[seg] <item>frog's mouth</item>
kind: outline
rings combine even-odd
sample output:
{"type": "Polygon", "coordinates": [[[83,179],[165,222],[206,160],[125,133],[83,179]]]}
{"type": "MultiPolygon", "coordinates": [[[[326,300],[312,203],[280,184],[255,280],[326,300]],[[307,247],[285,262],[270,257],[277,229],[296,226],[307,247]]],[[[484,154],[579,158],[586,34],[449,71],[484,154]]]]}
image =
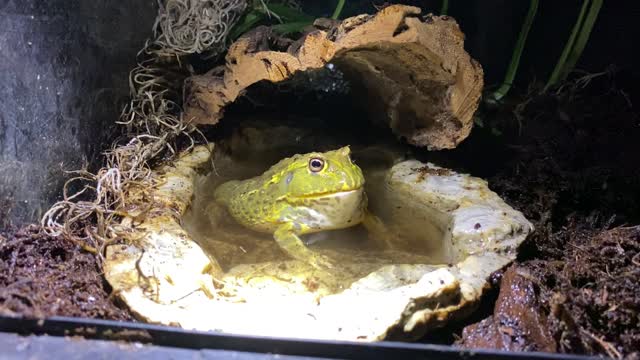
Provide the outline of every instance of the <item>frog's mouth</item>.
{"type": "Polygon", "coordinates": [[[346,196],[353,195],[363,192],[363,186],[354,189],[334,192],[322,192],[297,196],[295,198],[303,199],[326,198],[342,197],[346,196]]]}

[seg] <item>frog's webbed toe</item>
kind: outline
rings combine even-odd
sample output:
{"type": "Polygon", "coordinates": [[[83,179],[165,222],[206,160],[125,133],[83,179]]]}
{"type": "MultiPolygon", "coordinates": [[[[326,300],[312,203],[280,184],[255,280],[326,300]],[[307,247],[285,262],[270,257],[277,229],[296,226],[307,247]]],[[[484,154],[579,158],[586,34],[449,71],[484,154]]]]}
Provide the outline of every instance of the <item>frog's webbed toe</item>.
{"type": "Polygon", "coordinates": [[[208,204],[205,210],[207,217],[213,228],[217,228],[221,226],[221,225],[225,223],[225,216],[228,216],[226,210],[222,206],[215,202],[211,202],[213,203],[208,204]]]}
{"type": "Polygon", "coordinates": [[[320,254],[314,253],[312,257],[308,261],[310,265],[317,269],[333,269],[335,266],[331,260],[326,256],[320,254]]]}
{"type": "Polygon", "coordinates": [[[294,224],[284,224],[274,232],[274,238],[280,247],[291,256],[296,259],[305,262],[318,269],[332,269],[334,266],[328,257],[317,253],[307,248],[303,241],[296,233],[294,224]]]}
{"type": "Polygon", "coordinates": [[[398,240],[397,235],[392,232],[384,223],[379,217],[367,211],[364,218],[362,222],[363,226],[367,229],[369,239],[382,249],[392,249],[398,240]]]}

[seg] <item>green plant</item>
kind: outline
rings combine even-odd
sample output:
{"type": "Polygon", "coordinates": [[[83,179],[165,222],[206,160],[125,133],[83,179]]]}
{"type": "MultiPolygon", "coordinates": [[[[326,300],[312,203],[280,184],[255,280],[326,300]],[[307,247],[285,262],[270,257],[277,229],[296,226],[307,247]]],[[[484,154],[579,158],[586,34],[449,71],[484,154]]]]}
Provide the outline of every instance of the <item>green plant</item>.
{"type": "MultiPolygon", "coordinates": [[[[554,69],[544,88],[545,91],[561,82],[565,80],[577,63],[589,39],[590,35],[604,0],[584,0],[576,22],[554,69]]],[[[529,10],[523,24],[511,58],[503,83],[499,88],[486,98],[486,102],[493,103],[500,101],[509,91],[515,78],[523,49],[538,8],[538,0],[531,0],[529,10]]],[[[444,10],[446,0],[443,3],[444,10]]]]}
{"type": "MultiPolygon", "coordinates": [[[[262,0],[253,0],[249,5],[247,10],[240,20],[229,33],[229,40],[234,41],[246,32],[259,25],[272,25],[273,30],[282,35],[292,34],[301,32],[305,28],[313,23],[315,18],[291,6],[284,2],[275,2],[273,3],[262,0]],[[274,20],[277,22],[275,25],[274,20]]],[[[338,19],[347,0],[338,0],[338,3],[332,15],[332,19],[338,19]]]]}
{"type": "Polygon", "coordinates": [[[443,0],[442,3],[440,13],[440,15],[447,15],[448,10],[449,6],[449,1],[447,0],[443,0]]]}
{"type": "Polygon", "coordinates": [[[339,17],[341,13],[344,6],[346,0],[338,0],[338,3],[331,18],[335,20],[337,20],[339,17]]]}
{"type": "Polygon", "coordinates": [[[271,25],[275,19],[278,23],[272,28],[278,32],[284,34],[299,32],[306,26],[312,24],[314,18],[303,12],[284,3],[268,3],[262,0],[253,0],[243,16],[230,32],[228,39],[234,41],[246,32],[255,27],[262,24],[271,25]]]}
{"type": "Polygon", "coordinates": [[[515,78],[519,66],[521,55],[523,51],[525,43],[537,12],[538,6],[538,0],[531,0],[529,9],[519,35],[503,82],[499,89],[494,92],[488,99],[490,101],[496,102],[500,100],[508,93],[515,78]]]}
{"type": "Polygon", "coordinates": [[[573,69],[577,63],[587,43],[603,2],[603,0],[584,0],[578,17],[561,55],[544,89],[545,91],[563,81],[573,69]]]}

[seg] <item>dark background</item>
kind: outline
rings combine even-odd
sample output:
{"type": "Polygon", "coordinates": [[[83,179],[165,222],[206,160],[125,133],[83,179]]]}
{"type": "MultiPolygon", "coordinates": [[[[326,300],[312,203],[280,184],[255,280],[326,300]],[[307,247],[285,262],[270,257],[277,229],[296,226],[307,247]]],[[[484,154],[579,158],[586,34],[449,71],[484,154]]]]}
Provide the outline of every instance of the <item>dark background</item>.
{"type": "MultiPolygon", "coordinates": [[[[134,63],[135,54],[151,34],[151,27],[156,14],[155,0],[52,0],[0,0],[0,210],[0,227],[11,221],[14,225],[37,220],[51,203],[60,197],[65,177],[63,170],[76,170],[86,163],[100,164],[99,155],[110,140],[114,123],[128,94],[127,76],[134,63]]],[[[450,0],[449,14],[458,21],[467,38],[466,49],[484,66],[487,88],[495,87],[501,82],[530,1],[498,0],[450,0]]],[[[625,89],[633,102],[638,96],[636,84],[640,77],[633,67],[637,57],[634,47],[640,19],[640,2],[608,0],[604,4],[578,68],[590,72],[601,72],[613,64],[619,73],[620,87],[625,89]]],[[[568,37],[582,2],[574,0],[553,1],[541,0],[514,86],[514,92],[525,91],[531,80],[546,81],[568,37]]],[[[343,16],[375,11],[373,5],[383,5],[383,1],[347,0],[343,16]]],[[[303,1],[303,10],[317,16],[329,16],[337,1],[303,1]]],[[[441,1],[395,1],[420,6],[425,13],[439,11],[441,1]]]]}
{"type": "MultiPolygon", "coordinates": [[[[466,47],[470,54],[481,63],[485,71],[486,86],[497,85],[502,81],[523,21],[530,5],[530,0],[449,0],[449,9],[448,14],[456,19],[466,36],[466,47]]],[[[628,71],[638,59],[635,49],[640,26],[640,3],[635,1],[625,1],[605,0],[587,46],[578,65],[579,69],[594,72],[602,71],[611,64],[628,71]]],[[[516,86],[523,89],[534,79],[546,81],[560,55],[580,10],[583,0],[540,0],[537,13],[522,56],[516,86]]],[[[368,0],[347,0],[343,13],[344,17],[362,13],[362,10],[373,11],[375,5],[400,3],[420,7],[425,14],[430,13],[439,14],[442,0],[402,0],[398,1],[368,0]]],[[[330,16],[337,1],[303,1],[303,9],[318,15],[330,16]]]]}

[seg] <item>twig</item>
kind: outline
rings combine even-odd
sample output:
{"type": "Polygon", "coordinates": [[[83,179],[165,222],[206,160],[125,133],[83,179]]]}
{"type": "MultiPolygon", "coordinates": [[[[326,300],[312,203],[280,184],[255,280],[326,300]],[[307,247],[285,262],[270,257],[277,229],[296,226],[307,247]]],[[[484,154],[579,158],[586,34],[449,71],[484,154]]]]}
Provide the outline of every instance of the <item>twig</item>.
{"type": "Polygon", "coordinates": [[[589,337],[601,346],[609,356],[615,359],[622,359],[622,354],[617,350],[613,344],[602,339],[587,331],[588,330],[581,329],[581,333],[589,337]]]}
{"type": "Polygon", "coordinates": [[[638,252],[632,257],[631,261],[634,265],[639,266],[640,266],[640,252],[638,252]]]}

